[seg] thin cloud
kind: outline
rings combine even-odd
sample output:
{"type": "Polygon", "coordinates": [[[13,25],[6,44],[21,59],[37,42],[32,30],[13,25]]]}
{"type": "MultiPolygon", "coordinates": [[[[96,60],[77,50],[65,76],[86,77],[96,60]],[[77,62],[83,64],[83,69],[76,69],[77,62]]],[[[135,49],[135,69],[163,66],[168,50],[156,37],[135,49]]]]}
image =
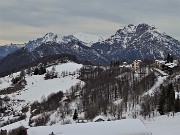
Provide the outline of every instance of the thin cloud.
{"type": "Polygon", "coordinates": [[[144,23],[152,24],[174,37],[180,40],[180,32],[178,32],[180,19],[179,15],[180,9],[180,0],[7,0],[9,1],[0,0],[1,3],[0,8],[0,40],[27,42],[29,39],[36,38],[45,34],[50,31],[63,35],[78,32],[92,33],[104,36],[109,36],[114,33],[122,26],[135,23],[136,24],[146,22],[144,23]]]}

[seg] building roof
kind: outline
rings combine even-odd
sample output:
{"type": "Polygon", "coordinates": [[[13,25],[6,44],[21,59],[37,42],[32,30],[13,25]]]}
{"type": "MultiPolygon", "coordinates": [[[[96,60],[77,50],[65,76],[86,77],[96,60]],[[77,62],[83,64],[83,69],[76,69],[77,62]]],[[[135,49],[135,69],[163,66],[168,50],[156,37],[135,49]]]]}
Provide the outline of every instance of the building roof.
{"type": "Polygon", "coordinates": [[[98,121],[99,120],[106,121],[105,117],[101,116],[98,116],[94,118],[93,121],[94,122],[98,121]]]}
{"type": "Polygon", "coordinates": [[[162,60],[155,60],[156,63],[165,64],[166,61],[162,60]]]}
{"type": "Polygon", "coordinates": [[[164,65],[170,68],[173,68],[177,66],[177,64],[173,63],[167,63],[164,65]]]}

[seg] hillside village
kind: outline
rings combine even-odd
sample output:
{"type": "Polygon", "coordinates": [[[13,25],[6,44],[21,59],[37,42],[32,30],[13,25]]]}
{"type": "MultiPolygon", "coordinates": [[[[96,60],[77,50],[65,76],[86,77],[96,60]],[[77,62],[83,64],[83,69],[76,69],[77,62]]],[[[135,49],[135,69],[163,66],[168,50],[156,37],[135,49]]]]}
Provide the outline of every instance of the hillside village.
{"type": "MultiPolygon", "coordinates": [[[[0,123],[1,129],[5,129],[13,124],[23,126],[28,129],[30,127],[53,125],[58,123],[60,124],[83,123],[106,121],[110,121],[133,118],[133,119],[140,118],[145,119],[166,114],[175,113],[180,111],[179,90],[180,72],[178,67],[179,65],[178,60],[173,60],[172,56],[169,53],[165,61],[155,60],[155,62],[144,62],[140,60],[136,60],[130,65],[125,62],[112,62],[110,66],[97,66],[77,64],[67,59],[61,60],[56,60],[48,65],[38,64],[38,66],[16,73],[1,78],[0,91],[1,96],[0,101],[0,123]],[[163,98],[165,93],[167,93],[167,97],[163,98]],[[170,101],[171,106],[168,106],[170,101]]],[[[12,128],[10,128],[8,135],[11,135],[12,128]]]]}

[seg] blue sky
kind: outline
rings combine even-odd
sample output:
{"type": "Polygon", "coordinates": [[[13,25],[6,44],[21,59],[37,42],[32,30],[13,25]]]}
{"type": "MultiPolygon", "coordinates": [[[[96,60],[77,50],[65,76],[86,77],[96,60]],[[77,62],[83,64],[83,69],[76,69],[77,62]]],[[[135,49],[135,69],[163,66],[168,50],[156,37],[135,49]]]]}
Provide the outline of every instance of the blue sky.
{"type": "Polygon", "coordinates": [[[162,31],[179,40],[180,40],[180,0],[0,0],[0,44],[13,43],[23,43],[43,36],[49,32],[57,33],[59,35],[66,35],[79,32],[82,32],[90,34],[94,34],[107,37],[115,33],[119,29],[126,25],[131,24],[147,23],[155,26],[162,31]]]}

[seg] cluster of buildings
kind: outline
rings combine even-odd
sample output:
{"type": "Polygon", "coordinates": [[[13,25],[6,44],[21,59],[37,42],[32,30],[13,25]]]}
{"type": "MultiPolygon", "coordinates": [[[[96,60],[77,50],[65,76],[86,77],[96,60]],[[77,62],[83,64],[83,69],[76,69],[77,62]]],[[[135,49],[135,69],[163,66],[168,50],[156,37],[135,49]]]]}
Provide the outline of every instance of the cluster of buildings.
{"type": "Polygon", "coordinates": [[[177,66],[178,62],[177,60],[172,61],[174,62],[169,62],[162,60],[155,60],[155,64],[154,64],[156,68],[158,68],[163,70],[167,70],[170,69],[168,70],[172,69],[177,66]]]}
{"type": "MultiPolygon", "coordinates": [[[[172,73],[174,68],[177,67],[178,63],[178,60],[174,60],[172,55],[168,54],[168,55],[166,59],[167,60],[155,60],[155,61],[152,65],[152,66],[161,70],[167,71],[170,75],[172,73]]],[[[131,65],[131,66],[134,71],[138,71],[140,68],[142,64],[142,61],[140,60],[134,60],[131,65]]],[[[127,63],[125,62],[123,62],[122,67],[127,67],[127,63]]]]}
{"type": "Polygon", "coordinates": [[[140,69],[140,67],[142,63],[142,61],[140,60],[134,60],[131,65],[127,64],[127,62],[123,62],[121,66],[120,67],[132,68],[134,71],[138,71],[136,70],[140,69]]]}
{"type": "Polygon", "coordinates": [[[170,74],[172,74],[175,67],[176,68],[178,65],[178,60],[174,60],[172,55],[168,54],[167,58],[165,59],[167,60],[155,60],[154,67],[155,67],[161,70],[165,71],[170,74]]]}

